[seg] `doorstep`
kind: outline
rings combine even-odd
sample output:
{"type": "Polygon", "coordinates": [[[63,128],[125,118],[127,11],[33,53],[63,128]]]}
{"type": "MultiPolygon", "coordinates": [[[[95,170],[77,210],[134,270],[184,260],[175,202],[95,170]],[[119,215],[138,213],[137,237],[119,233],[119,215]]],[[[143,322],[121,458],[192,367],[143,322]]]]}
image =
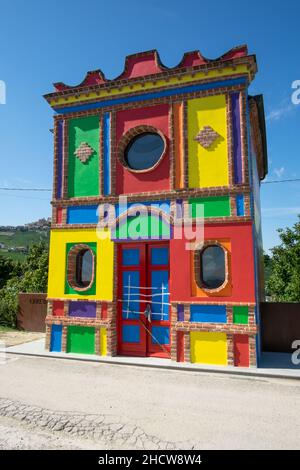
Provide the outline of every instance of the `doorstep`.
{"type": "Polygon", "coordinates": [[[156,368],[171,370],[180,370],[194,372],[219,373],[242,376],[255,377],[284,378],[300,380],[300,365],[294,367],[290,362],[290,355],[279,353],[262,353],[261,365],[257,368],[255,367],[247,368],[228,366],[223,366],[199,364],[194,364],[171,361],[170,359],[164,359],[152,357],[138,357],[116,356],[114,357],[68,353],[54,352],[49,352],[44,349],[44,339],[9,347],[4,350],[0,350],[3,353],[27,356],[62,359],[102,363],[109,364],[156,368]]]}

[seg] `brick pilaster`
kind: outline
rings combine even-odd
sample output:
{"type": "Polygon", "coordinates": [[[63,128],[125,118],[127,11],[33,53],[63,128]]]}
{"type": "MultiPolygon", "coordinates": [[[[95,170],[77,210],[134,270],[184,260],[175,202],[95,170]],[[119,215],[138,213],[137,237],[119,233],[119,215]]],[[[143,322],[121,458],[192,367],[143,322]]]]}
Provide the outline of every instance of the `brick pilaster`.
{"type": "Polygon", "coordinates": [[[228,334],[226,335],[227,341],[227,365],[232,366],[234,366],[234,353],[233,340],[233,336],[232,334],[228,334]]]}
{"type": "Polygon", "coordinates": [[[62,329],[62,337],[61,352],[67,352],[67,326],[63,326],[62,329]]]}
{"type": "Polygon", "coordinates": [[[189,332],[185,332],[184,337],[184,361],[186,362],[190,362],[191,360],[190,355],[191,357],[190,344],[190,334],[189,332]]]}

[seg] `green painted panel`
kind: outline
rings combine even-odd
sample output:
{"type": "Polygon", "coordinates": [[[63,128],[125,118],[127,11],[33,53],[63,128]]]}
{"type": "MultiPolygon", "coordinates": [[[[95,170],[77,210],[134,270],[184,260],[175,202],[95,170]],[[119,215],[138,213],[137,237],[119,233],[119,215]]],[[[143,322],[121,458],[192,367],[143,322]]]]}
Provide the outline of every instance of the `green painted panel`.
{"type": "Polygon", "coordinates": [[[67,243],[66,246],[66,263],[65,284],[65,294],[70,294],[85,295],[83,296],[90,295],[95,295],[96,293],[96,262],[97,246],[96,242],[89,242],[87,243],[83,241],[82,242],[74,243],[67,243]],[[68,284],[67,277],[68,258],[68,254],[71,248],[75,245],[81,244],[82,243],[90,247],[94,254],[94,260],[95,258],[94,265],[94,280],[92,286],[87,290],[82,292],[74,289],[68,284]]]}
{"type": "Polygon", "coordinates": [[[73,119],[69,120],[69,150],[68,173],[68,197],[94,196],[99,194],[99,117],[95,116],[73,119]],[[82,143],[87,143],[94,151],[93,153],[86,162],[81,162],[79,159],[74,153],[82,143]]]}
{"type": "Polygon", "coordinates": [[[95,354],[95,327],[72,326],[68,326],[67,331],[67,352],[75,353],[88,354],[95,354]]]}
{"type": "Polygon", "coordinates": [[[230,200],[229,196],[220,196],[218,197],[196,198],[189,200],[190,210],[190,214],[194,219],[196,216],[196,204],[204,204],[204,218],[211,217],[221,217],[230,216],[230,200]]]}
{"type": "Polygon", "coordinates": [[[146,239],[155,238],[161,238],[170,239],[170,227],[161,217],[157,217],[149,215],[140,215],[142,216],[128,217],[126,222],[121,223],[121,225],[116,228],[116,235],[112,238],[123,239],[137,239],[137,237],[146,239]]]}
{"type": "Polygon", "coordinates": [[[233,306],[233,323],[240,324],[248,324],[248,307],[246,306],[233,306]]]}

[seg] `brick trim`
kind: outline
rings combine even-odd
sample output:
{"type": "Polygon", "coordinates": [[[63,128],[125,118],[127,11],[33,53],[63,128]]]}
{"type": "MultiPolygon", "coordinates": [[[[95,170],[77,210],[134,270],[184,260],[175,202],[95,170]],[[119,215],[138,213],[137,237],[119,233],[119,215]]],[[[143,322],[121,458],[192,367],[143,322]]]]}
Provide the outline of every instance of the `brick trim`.
{"type": "MultiPolygon", "coordinates": [[[[116,88],[121,92],[117,94],[117,98],[135,97],[140,95],[145,91],[141,89],[128,93],[129,92],[122,93],[122,89],[129,84],[132,87],[137,84],[143,85],[150,81],[148,77],[139,78],[135,84],[130,78],[130,81],[122,81],[117,87],[115,82],[113,87],[109,87],[107,83],[101,87],[107,90],[108,95],[104,97],[100,97],[100,89],[101,85],[98,85],[96,90],[97,96],[89,100],[79,100],[74,102],[59,104],[58,99],[67,92],[59,92],[59,96],[55,97],[55,96],[44,95],[47,100],[47,96],[57,102],[57,104],[51,104],[50,106],[57,109],[64,108],[83,105],[100,102],[100,101],[109,99],[111,88],[116,89],[116,88]]],[[[240,72],[242,73],[229,74],[223,77],[218,77],[218,76],[206,78],[201,77],[198,79],[185,83],[186,86],[192,86],[202,84],[218,82],[219,80],[228,81],[233,79],[246,78],[247,87],[252,79],[246,72],[240,72]]],[[[181,86],[180,82],[181,76],[185,76],[189,75],[192,79],[198,71],[202,72],[205,70],[194,70],[189,73],[178,74],[178,70],[175,78],[179,77],[178,83],[173,84],[169,84],[167,79],[165,79],[166,83],[161,86],[146,90],[146,93],[158,93],[161,91],[168,89],[175,89],[181,86]]],[[[157,80],[161,81],[165,77],[159,76],[157,80]]],[[[82,93],[86,96],[87,92],[82,93]]],[[[218,69],[221,71],[224,67],[218,69]]],[[[154,83],[156,81],[151,80],[154,83]]],[[[74,91],[72,95],[75,95],[74,91]]]]}
{"type": "Polygon", "coordinates": [[[257,334],[258,330],[257,325],[247,325],[215,323],[209,323],[189,322],[185,321],[183,322],[175,322],[174,328],[178,331],[193,332],[191,331],[214,332],[223,332],[229,334],[245,334],[249,336],[253,336],[257,334]]]}
{"type": "Polygon", "coordinates": [[[84,244],[75,244],[70,250],[68,254],[67,263],[67,281],[71,288],[79,292],[84,292],[90,289],[94,283],[95,277],[95,254],[88,245],[84,244]],[[93,262],[92,269],[92,275],[91,280],[88,286],[84,287],[79,287],[76,283],[76,271],[77,255],[82,251],[89,251],[92,255],[93,262]]]}
{"type": "Polygon", "coordinates": [[[166,155],[169,147],[167,141],[166,136],[158,129],[152,126],[148,125],[140,125],[132,128],[125,133],[120,139],[118,143],[117,156],[120,162],[125,169],[133,173],[148,173],[156,169],[160,164],[166,155]],[[142,170],[137,170],[130,167],[127,162],[124,155],[127,147],[132,140],[136,137],[145,133],[154,133],[159,135],[162,139],[164,143],[164,149],[159,159],[152,167],[142,170]]]}
{"type": "MultiPolygon", "coordinates": [[[[163,199],[167,200],[171,199],[175,200],[179,198],[203,197],[227,195],[234,195],[242,193],[250,194],[250,190],[249,186],[241,185],[230,187],[225,186],[202,188],[188,188],[172,190],[168,190],[161,192],[156,191],[127,194],[121,194],[127,197],[129,202],[144,201],[146,198],[154,201],[163,199]]],[[[117,203],[120,195],[116,196],[102,196],[84,197],[60,199],[55,199],[51,202],[53,206],[58,206],[62,205],[66,206],[83,205],[102,203],[117,203]]]]}
{"type": "MultiPolygon", "coordinates": [[[[133,109],[147,106],[152,106],[163,103],[170,104],[170,97],[159,97],[152,100],[141,100],[134,102],[110,105],[93,109],[73,112],[66,114],[56,114],[53,119],[62,119],[66,120],[84,116],[95,115],[107,112],[118,111],[128,109],[133,109]]],[[[246,83],[237,85],[218,87],[206,90],[194,91],[185,93],[181,93],[172,97],[172,102],[178,100],[186,101],[191,99],[215,95],[221,94],[225,94],[230,92],[246,90],[249,84],[247,81],[246,83]]],[[[228,80],[234,78],[245,77],[245,74],[228,76],[228,80]]],[[[79,102],[75,105],[77,106],[89,104],[86,102],[79,102]]],[[[212,79],[208,79],[206,83],[213,83],[212,79]]],[[[169,85],[162,88],[163,89],[170,89],[169,85]]],[[[133,94],[121,96],[123,97],[130,96],[134,96],[133,94]]],[[[206,81],[200,80],[202,84],[206,81]]],[[[69,105],[73,107],[73,104],[69,105]]],[[[65,109],[67,106],[63,106],[65,109]]],[[[95,100],[97,103],[98,99],[95,100]]]]}
{"type": "Polygon", "coordinates": [[[214,294],[219,293],[227,287],[230,281],[229,276],[229,254],[227,249],[217,240],[205,240],[198,249],[198,244],[194,249],[194,258],[193,256],[195,279],[196,283],[200,289],[210,294],[214,294]],[[220,287],[211,289],[204,285],[201,277],[201,255],[209,246],[218,246],[223,250],[225,259],[225,280],[220,287]]]}

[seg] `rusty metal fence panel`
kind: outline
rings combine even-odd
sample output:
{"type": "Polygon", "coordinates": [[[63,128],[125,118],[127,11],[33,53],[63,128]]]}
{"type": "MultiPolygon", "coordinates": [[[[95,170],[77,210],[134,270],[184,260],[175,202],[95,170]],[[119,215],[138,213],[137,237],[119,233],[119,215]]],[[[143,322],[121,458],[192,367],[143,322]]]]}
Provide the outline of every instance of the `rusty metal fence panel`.
{"type": "Polygon", "coordinates": [[[45,332],[45,320],[47,312],[47,299],[46,301],[47,293],[19,293],[19,305],[17,319],[17,327],[22,330],[34,332],[45,332]]]}

